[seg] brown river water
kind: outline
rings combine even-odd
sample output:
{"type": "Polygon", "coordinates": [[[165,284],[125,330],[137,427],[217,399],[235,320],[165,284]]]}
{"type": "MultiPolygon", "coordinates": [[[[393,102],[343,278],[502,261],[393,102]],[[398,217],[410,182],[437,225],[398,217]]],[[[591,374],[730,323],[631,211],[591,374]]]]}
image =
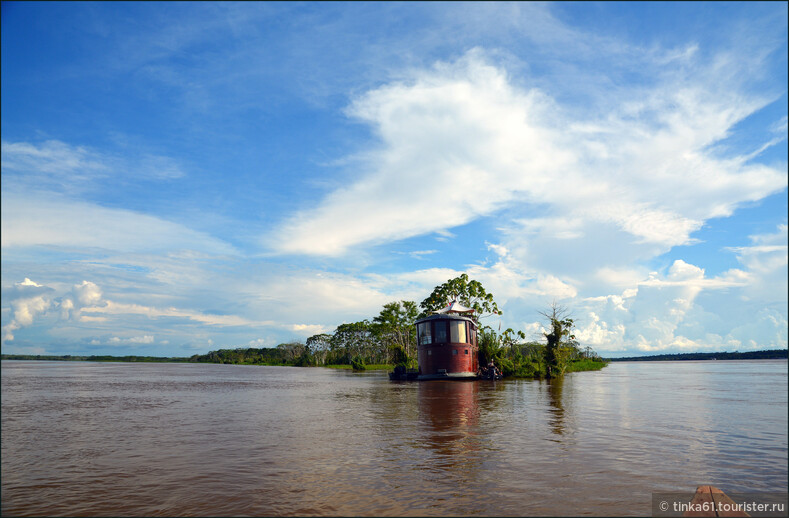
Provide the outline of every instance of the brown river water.
{"type": "Polygon", "coordinates": [[[613,363],[603,371],[568,374],[562,382],[521,380],[390,382],[383,371],[360,373],[327,369],[196,364],[180,364],[2,361],[2,516],[363,516],[649,515],[652,492],[694,491],[697,485],[712,484],[728,492],[787,491],[787,361],[750,361],[613,363]]]}

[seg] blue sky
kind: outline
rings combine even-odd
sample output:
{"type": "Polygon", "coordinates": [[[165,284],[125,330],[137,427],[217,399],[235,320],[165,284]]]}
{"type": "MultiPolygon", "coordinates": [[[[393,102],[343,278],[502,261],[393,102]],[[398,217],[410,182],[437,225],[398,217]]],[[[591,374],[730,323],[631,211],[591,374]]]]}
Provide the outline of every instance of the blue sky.
{"type": "Polygon", "coordinates": [[[376,315],[387,301],[424,299],[435,286],[466,271],[494,294],[504,315],[489,325],[521,329],[532,339],[541,338],[541,311],[553,300],[571,309],[581,342],[608,356],[787,348],[787,4],[782,2],[422,3],[111,3],[3,2],[2,7],[2,347],[4,353],[185,356],[225,347],[271,347],[376,315]]]}

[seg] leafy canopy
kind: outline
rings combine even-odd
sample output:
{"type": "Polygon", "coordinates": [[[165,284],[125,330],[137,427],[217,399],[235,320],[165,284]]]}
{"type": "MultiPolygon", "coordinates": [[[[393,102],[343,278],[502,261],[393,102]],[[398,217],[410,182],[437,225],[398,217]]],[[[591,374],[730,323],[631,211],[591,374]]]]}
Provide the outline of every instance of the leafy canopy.
{"type": "Polygon", "coordinates": [[[469,279],[468,275],[464,273],[458,277],[451,279],[435,288],[429,297],[422,301],[420,306],[423,310],[423,314],[428,314],[444,307],[456,300],[461,304],[475,310],[475,320],[492,315],[501,315],[502,313],[498,308],[492,294],[488,293],[479,281],[469,279]]]}

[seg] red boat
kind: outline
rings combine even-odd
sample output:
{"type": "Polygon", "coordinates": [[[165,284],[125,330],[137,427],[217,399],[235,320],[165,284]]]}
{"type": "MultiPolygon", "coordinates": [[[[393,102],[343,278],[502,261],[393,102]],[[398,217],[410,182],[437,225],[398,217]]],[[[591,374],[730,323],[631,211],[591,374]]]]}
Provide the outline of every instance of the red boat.
{"type": "Polygon", "coordinates": [[[418,359],[419,369],[417,379],[421,380],[438,379],[478,379],[478,369],[477,324],[471,317],[474,310],[463,306],[456,301],[446,307],[425,318],[417,321],[418,359]]]}

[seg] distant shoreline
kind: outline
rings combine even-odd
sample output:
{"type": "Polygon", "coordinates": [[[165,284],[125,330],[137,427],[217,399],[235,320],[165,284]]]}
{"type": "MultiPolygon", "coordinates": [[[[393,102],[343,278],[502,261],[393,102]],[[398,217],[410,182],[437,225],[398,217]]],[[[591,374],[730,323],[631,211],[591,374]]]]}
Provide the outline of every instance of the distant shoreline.
{"type": "Polygon", "coordinates": [[[716,360],[758,360],[781,359],[787,359],[789,350],[785,349],[776,349],[772,350],[768,350],[744,352],[729,352],[695,353],[667,354],[633,357],[607,358],[606,359],[613,362],[624,361],[671,361],[716,360]]]}
{"type": "MultiPolygon", "coordinates": [[[[716,360],[754,360],[789,359],[789,350],[784,349],[743,352],[691,353],[655,355],[634,357],[607,358],[603,360],[612,362],[633,361],[671,361],[716,360]]],[[[129,355],[123,356],[93,355],[89,356],[77,355],[28,355],[0,354],[0,360],[61,361],[127,362],[164,363],[206,363],[197,361],[189,357],[168,357],[134,356],[129,355]]],[[[269,365],[293,366],[292,364],[273,362],[269,365]]]]}

